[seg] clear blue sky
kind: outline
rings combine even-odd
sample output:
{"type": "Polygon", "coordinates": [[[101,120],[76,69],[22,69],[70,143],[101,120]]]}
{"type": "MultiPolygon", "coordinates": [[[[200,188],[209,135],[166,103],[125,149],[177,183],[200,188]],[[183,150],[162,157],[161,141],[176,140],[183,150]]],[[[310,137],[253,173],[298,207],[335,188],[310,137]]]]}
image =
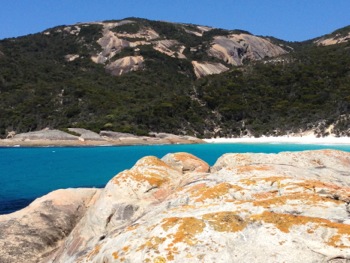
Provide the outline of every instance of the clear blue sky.
{"type": "Polygon", "coordinates": [[[191,23],[229,29],[242,29],[257,35],[271,36],[290,41],[300,41],[309,39],[329,33],[339,28],[350,25],[350,0],[0,0],[0,39],[19,36],[39,32],[58,25],[67,25],[79,22],[101,21],[111,19],[120,19],[133,16],[157,20],[164,20],[172,22],[178,22],[191,23]]]}

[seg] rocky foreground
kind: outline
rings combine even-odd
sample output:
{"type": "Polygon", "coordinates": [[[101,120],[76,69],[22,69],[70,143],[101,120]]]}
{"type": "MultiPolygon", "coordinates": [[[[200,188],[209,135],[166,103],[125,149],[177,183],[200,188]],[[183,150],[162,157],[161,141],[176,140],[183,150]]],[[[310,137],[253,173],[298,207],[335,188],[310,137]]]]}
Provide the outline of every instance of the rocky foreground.
{"type": "Polygon", "coordinates": [[[350,262],[350,153],[331,150],[320,151],[288,152],[277,154],[226,154],[219,158],[213,167],[196,157],[186,153],[169,154],[161,159],[154,157],[145,157],[138,161],[133,168],[122,172],[110,180],[104,189],[76,189],[58,190],[34,201],[29,207],[11,214],[0,216],[0,263],[15,262],[105,262],[268,262],[350,262]]]}
{"type": "Polygon", "coordinates": [[[127,133],[123,133],[110,131],[102,131],[98,133],[82,128],[68,128],[66,132],[60,130],[50,129],[45,129],[38,131],[17,134],[14,132],[9,133],[6,139],[0,140],[0,146],[88,146],[111,145],[145,145],[168,144],[187,144],[206,143],[202,140],[191,136],[168,134],[170,133],[150,133],[149,136],[139,136],[127,133]]]}

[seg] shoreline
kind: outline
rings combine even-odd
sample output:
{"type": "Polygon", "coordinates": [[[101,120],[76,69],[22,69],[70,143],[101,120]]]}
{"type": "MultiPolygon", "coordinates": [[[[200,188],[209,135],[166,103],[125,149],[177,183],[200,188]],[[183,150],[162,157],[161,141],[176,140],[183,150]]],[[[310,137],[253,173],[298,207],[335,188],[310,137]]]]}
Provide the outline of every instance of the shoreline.
{"type": "Polygon", "coordinates": [[[272,144],[303,144],[326,145],[350,145],[350,137],[326,137],[318,138],[314,136],[305,136],[301,137],[291,136],[290,137],[284,136],[279,137],[252,137],[230,138],[220,138],[200,139],[197,141],[171,140],[119,140],[97,141],[93,141],[87,140],[83,142],[75,140],[70,141],[68,140],[27,140],[23,141],[17,140],[0,140],[0,147],[102,147],[125,146],[169,145],[174,144],[203,144],[207,143],[220,144],[233,144],[237,143],[248,144],[265,144],[263,143],[272,144]]]}
{"type": "Polygon", "coordinates": [[[136,139],[130,138],[132,139],[112,140],[103,140],[98,141],[88,140],[83,141],[77,140],[10,140],[6,139],[0,140],[0,147],[55,147],[102,147],[125,146],[139,146],[162,145],[166,145],[189,144],[198,144],[207,143],[203,140],[186,140],[174,138],[166,139],[150,139],[146,140],[142,139],[136,139]]]}
{"type": "Polygon", "coordinates": [[[265,143],[288,144],[306,144],[327,145],[350,145],[350,137],[335,137],[331,136],[318,138],[314,136],[302,136],[298,137],[296,136],[266,137],[262,137],[252,137],[230,138],[218,138],[204,139],[202,140],[208,143],[254,143],[252,144],[259,143],[265,143]]]}

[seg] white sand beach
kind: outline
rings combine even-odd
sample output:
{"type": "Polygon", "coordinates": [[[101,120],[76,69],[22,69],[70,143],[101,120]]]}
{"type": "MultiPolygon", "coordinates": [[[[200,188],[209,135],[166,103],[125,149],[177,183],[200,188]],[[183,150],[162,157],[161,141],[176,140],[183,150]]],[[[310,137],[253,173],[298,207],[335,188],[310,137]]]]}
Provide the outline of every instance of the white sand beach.
{"type": "Polygon", "coordinates": [[[323,144],[327,145],[342,144],[350,144],[350,137],[337,137],[331,136],[319,138],[313,135],[309,135],[305,136],[292,136],[270,137],[265,136],[256,138],[254,137],[229,138],[219,138],[203,139],[208,143],[283,143],[306,144],[323,144]]]}

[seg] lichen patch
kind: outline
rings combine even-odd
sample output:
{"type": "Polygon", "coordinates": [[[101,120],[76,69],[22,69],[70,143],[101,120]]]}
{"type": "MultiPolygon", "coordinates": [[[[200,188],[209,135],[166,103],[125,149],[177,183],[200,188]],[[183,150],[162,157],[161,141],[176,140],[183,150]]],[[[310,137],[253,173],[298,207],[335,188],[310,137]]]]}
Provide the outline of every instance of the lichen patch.
{"type": "Polygon", "coordinates": [[[295,215],[275,213],[267,211],[265,211],[261,214],[251,216],[251,221],[262,221],[273,224],[281,231],[288,234],[293,226],[304,225],[309,226],[308,233],[312,234],[316,228],[320,228],[320,227],[332,229],[336,232],[326,243],[327,245],[335,247],[346,248],[350,248],[350,227],[346,224],[336,223],[326,219],[320,218],[295,215]],[[344,238],[348,240],[347,244],[343,243],[344,238]]]}
{"type": "Polygon", "coordinates": [[[317,194],[311,193],[303,193],[297,192],[288,195],[280,196],[276,196],[271,198],[265,199],[261,199],[253,201],[253,205],[256,206],[261,206],[267,208],[271,207],[272,206],[279,206],[287,204],[289,204],[294,201],[299,201],[305,205],[322,205],[322,206],[327,202],[329,202],[337,204],[341,204],[342,202],[343,201],[336,200],[328,197],[324,197],[317,194]]]}
{"type": "Polygon", "coordinates": [[[243,189],[241,187],[233,185],[229,183],[221,183],[211,187],[210,187],[204,184],[202,184],[199,186],[195,186],[191,187],[188,191],[195,200],[197,202],[203,202],[208,199],[215,199],[220,198],[224,196],[229,193],[230,189],[234,189],[238,191],[243,189]]]}
{"type": "Polygon", "coordinates": [[[216,231],[221,232],[235,232],[243,230],[246,227],[247,223],[245,220],[235,213],[230,211],[222,211],[224,212],[220,212],[205,214],[202,218],[207,221],[208,221],[209,225],[216,231]]]}
{"type": "Polygon", "coordinates": [[[174,244],[180,242],[186,243],[188,245],[192,245],[196,244],[197,239],[194,237],[199,234],[204,231],[203,230],[205,226],[205,224],[202,219],[198,219],[194,217],[188,217],[180,218],[176,217],[173,217],[169,218],[163,219],[161,227],[166,231],[170,231],[168,230],[175,227],[178,227],[177,228],[174,233],[169,236],[173,238],[173,242],[174,244]]]}
{"type": "Polygon", "coordinates": [[[238,173],[246,173],[254,171],[268,171],[272,168],[266,165],[243,165],[245,166],[240,166],[236,167],[238,173]]]}

